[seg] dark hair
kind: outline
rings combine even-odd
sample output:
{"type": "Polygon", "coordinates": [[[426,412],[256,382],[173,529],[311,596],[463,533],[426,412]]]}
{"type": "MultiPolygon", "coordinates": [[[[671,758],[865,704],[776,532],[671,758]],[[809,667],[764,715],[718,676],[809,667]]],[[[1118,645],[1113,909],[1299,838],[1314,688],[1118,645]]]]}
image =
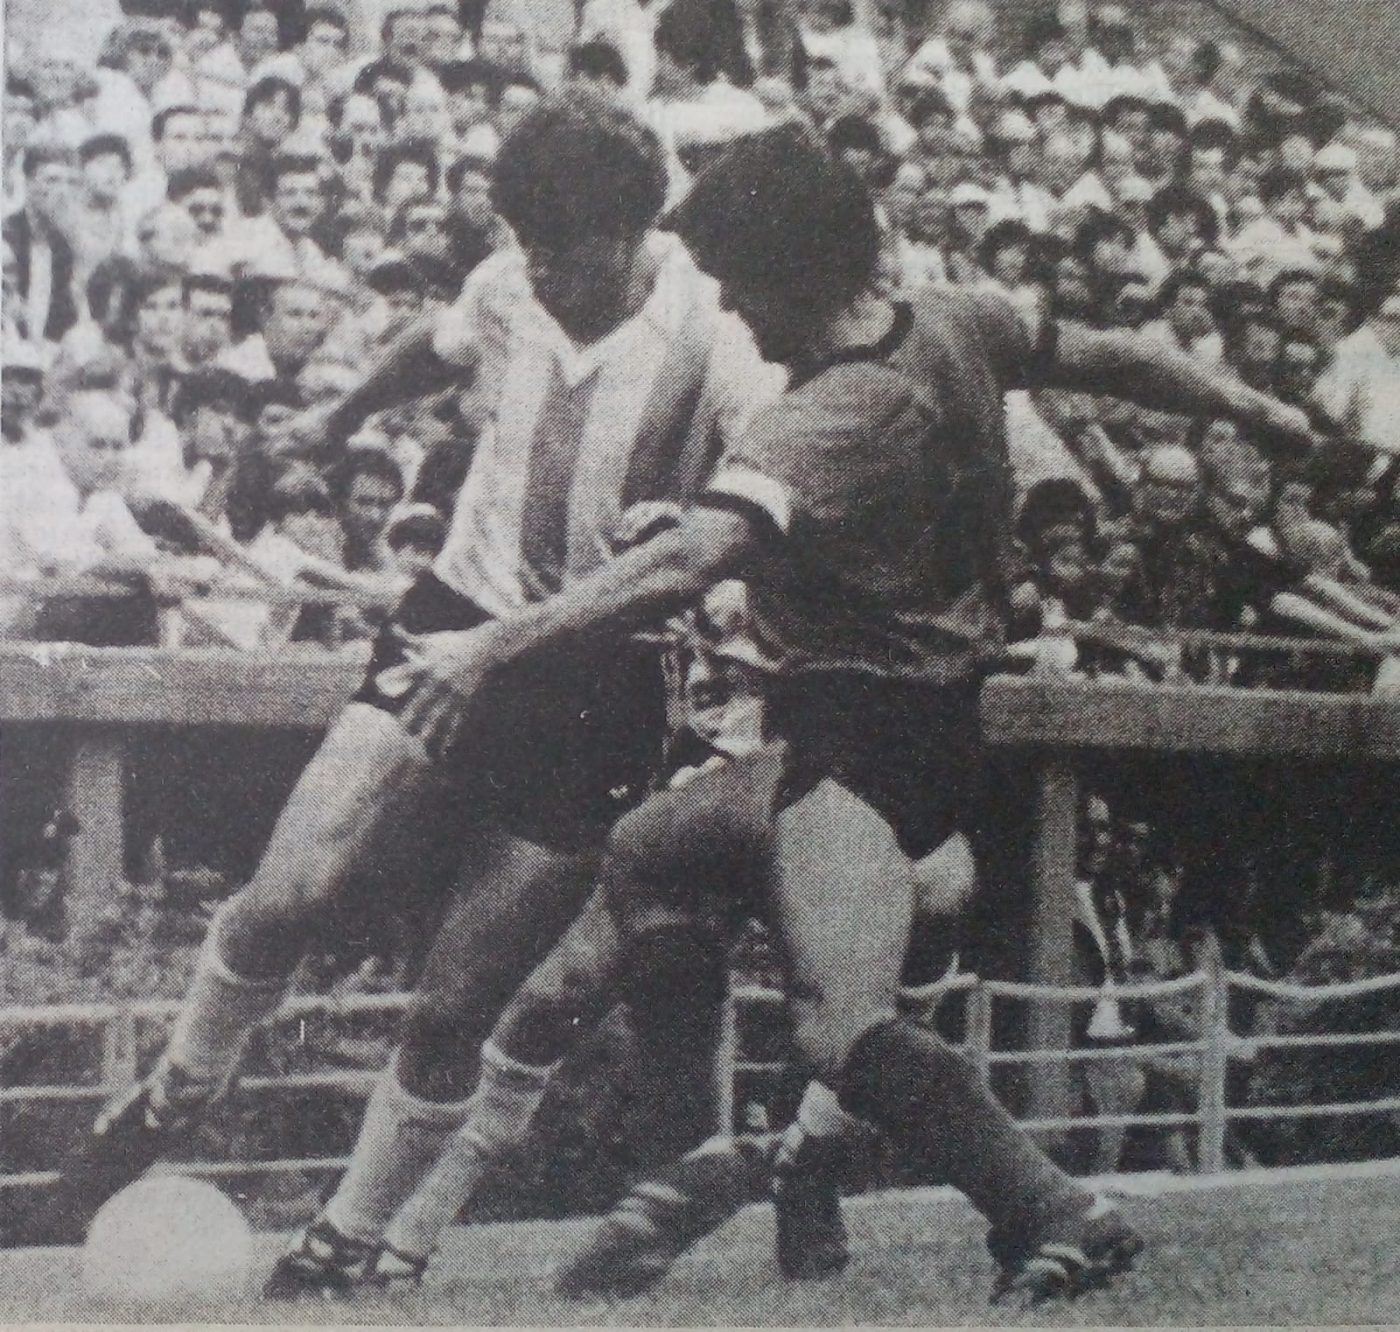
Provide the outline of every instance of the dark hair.
{"type": "Polygon", "coordinates": [[[922,91],[914,100],[908,111],[908,120],[910,125],[917,130],[922,128],[930,120],[936,118],[952,121],[955,117],[954,109],[940,88],[930,88],[922,91]]]}
{"type": "Polygon", "coordinates": [[[1122,93],[1111,97],[1104,106],[1102,116],[1105,125],[1111,129],[1124,111],[1141,111],[1150,112],[1151,106],[1143,97],[1133,94],[1122,93]]]}
{"type": "Polygon", "coordinates": [[[354,80],[351,91],[357,94],[374,96],[376,92],[376,83],[383,77],[402,84],[406,89],[412,82],[414,72],[408,67],[385,58],[380,58],[364,66],[354,80]]]}
{"type": "Polygon", "coordinates": [[[1052,10],[1043,10],[1031,15],[1024,24],[1022,36],[1022,49],[1028,57],[1032,57],[1046,44],[1053,41],[1064,41],[1067,37],[1067,32],[1057,13],[1052,10]]]}
{"type": "Polygon", "coordinates": [[[1026,224],[1018,219],[1008,218],[1000,221],[989,227],[979,243],[977,250],[977,263],[986,273],[991,273],[994,261],[1001,251],[1018,246],[1026,247],[1028,264],[1031,260],[1035,239],[1034,234],[1026,224]]]}
{"type": "Polygon", "coordinates": [[[410,546],[428,549],[435,554],[440,551],[445,541],[447,530],[447,522],[440,512],[409,513],[396,520],[391,521],[386,532],[386,543],[391,551],[397,551],[410,546]]]}
{"type": "Polygon", "coordinates": [[[400,499],[406,492],[405,480],[399,464],[384,449],[368,447],[355,447],[347,450],[340,461],[331,471],[327,479],[330,496],[337,507],[343,506],[347,501],[355,479],[364,474],[393,484],[400,499]]]}
{"type": "Polygon", "coordinates": [[[132,172],[133,164],[131,151],[125,136],[113,133],[105,133],[95,135],[85,140],[79,148],[79,161],[84,165],[102,156],[114,155],[120,158],[128,175],[132,172]]]}
{"type": "Polygon", "coordinates": [[[376,202],[382,203],[389,184],[397,168],[403,163],[416,163],[424,167],[428,177],[428,192],[436,193],[440,180],[440,168],[436,150],[432,142],[426,139],[416,139],[392,145],[380,151],[377,157],[372,178],[372,195],[376,202]]]}
{"type": "Polygon", "coordinates": [[[386,233],[386,239],[390,245],[399,246],[407,233],[407,221],[409,212],[414,209],[424,207],[443,208],[445,213],[446,209],[434,192],[415,194],[404,200],[395,211],[386,233]]]}
{"type": "Polygon", "coordinates": [[[727,45],[735,37],[730,25],[738,22],[732,6],[693,3],[689,0],[674,0],[661,14],[654,29],[654,44],[657,52],[668,56],[702,83],[711,84],[724,70],[727,45]],[[727,13],[731,24],[722,21],[727,13]]]}
{"type": "Polygon", "coordinates": [[[59,164],[74,167],[78,166],[78,160],[74,152],[68,147],[55,143],[44,143],[40,142],[26,147],[23,159],[23,173],[26,178],[31,177],[44,165],[59,164]]]}
{"type": "Polygon", "coordinates": [[[1048,527],[1065,520],[1075,521],[1083,528],[1087,537],[1092,540],[1096,530],[1096,517],[1092,502],[1080,484],[1067,476],[1039,481],[1028,489],[1016,520],[1016,535],[1021,542],[1028,543],[1048,527]]]}
{"type": "Polygon", "coordinates": [[[222,189],[221,181],[213,168],[202,166],[190,166],[181,168],[170,174],[167,184],[167,197],[170,201],[179,202],[195,191],[203,189],[222,189]]]}
{"type": "Polygon", "coordinates": [[[1227,165],[1232,168],[1237,156],[1238,136],[1235,130],[1226,120],[1215,117],[1207,117],[1198,122],[1189,132],[1188,147],[1193,150],[1225,149],[1227,165]]]}
{"type": "Polygon", "coordinates": [[[1073,253],[1088,263],[1092,264],[1094,247],[1104,240],[1119,238],[1131,243],[1135,238],[1134,230],[1121,218],[1114,214],[1093,208],[1080,223],[1075,232],[1073,243],[1073,253]]]}
{"type": "Polygon", "coordinates": [[[266,498],[265,509],[268,521],[275,523],[295,514],[314,513],[329,517],[335,516],[335,505],[324,482],[316,473],[308,468],[297,467],[282,476],[271,488],[266,498]]]}
{"type": "Polygon", "coordinates": [[[571,46],[568,56],[568,72],[572,75],[597,79],[607,79],[620,89],[626,86],[628,78],[627,65],[614,43],[596,38],[571,46]]]}
{"type": "Polygon", "coordinates": [[[1188,123],[1185,114],[1179,106],[1169,103],[1160,103],[1152,106],[1149,113],[1149,127],[1154,130],[1169,130],[1184,139],[1188,136],[1188,123]]]}
{"type": "Polygon", "coordinates": [[[182,379],[171,404],[171,417],[177,426],[183,426],[203,407],[227,404],[242,421],[252,421],[256,414],[256,401],[252,385],[246,379],[224,368],[208,367],[193,371],[182,379]]]}
{"type": "Polygon", "coordinates": [[[182,281],[182,299],[187,306],[192,294],[201,291],[233,297],[233,280],[218,273],[207,273],[193,272],[185,275],[182,281]]]}
{"type": "Polygon", "coordinates": [[[143,297],[144,266],[125,255],[112,255],[100,261],[94,268],[86,283],[85,293],[90,311],[99,324],[111,327],[112,340],[120,345],[128,344],[135,333],[135,318],[143,297]]]}
{"type": "Polygon", "coordinates": [[[1193,287],[1204,291],[1208,298],[1212,297],[1213,289],[1205,276],[1195,269],[1174,269],[1163,282],[1158,292],[1156,305],[1159,316],[1165,314],[1175,302],[1181,291],[1186,288],[1193,287]]]}
{"type": "Polygon", "coordinates": [[[590,235],[641,232],[653,223],[664,203],[668,187],[665,157],[656,135],[623,110],[577,86],[532,108],[504,141],[495,164],[492,195],[494,206],[524,244],[566,245],[590,235]]]}
{"type": "Polygon", "coordinates": [[[1191,216],[1197,221],[1200,238],[1207,244],[1214,244],[1219,232],[1219,219],[1211,205],[1197,193],[1182,185],[1173,183],[1160,188],[1148,202],[1146,210],[1147,225],[1150,231],[1156,233],[1170,217],[1191,216]]]}
{"type": "Polygon", "coordinates": [[[281,97],[285,98],[294,126],[300,123],[302,108],[301,91],[288,80],[276,75],[266,75],[250,87],[244,99],[243,115],[246,119],[257,107],[281,97]]]}
{"type": "Polygon", "coordinates": [[[1229,282],[1216,289],[1213,295],[1212,309],[1218,323],[1227,328],[1245,321],[1253,321],[1258,314],[1271,321],[1267,295],[1258,284],[1248,280],[1241,279],[1229,282]]]}
{"type": "MultiPolygon", "coordinates": [[[[470,87],[480,87],[485,91],[488,104],[493,106],[498,97],[503,72],[497,65],[473,57],[472,59],[451,62],[438,71],[438,78],[445,92],[451,95],[459,95],[470,87]]],[[[601,42],[584,44],[589,47],[609,45],[601,42]]]]}
{"type": "Polygon", "coordinates": [[[1305,192],[1307,183],[1306,177],[1302,173],[1280,165],[1272,167],[1264,173],[1259,183],[1258,191],[1260,199],[1266,205],[1291,192],[1305,192]]]}
{"type": "Polygon", "coordinates": [[[782,286],[794,303],[817,310],[842,308],[870,285],[878,268],[881,238],[871,195],[855,173],[823,151],[804,128],[786,125],[733,142],[695,181],[689,194],[673,214],[673,226],[686,241],[701,266],[720,279],[782,286]]]}
{"type": "Polygon", "coordinates": [[[6,96],[26,97],[32,100],[37,100],[37,93],[30,80],[9,73],[6,77],[5,86],[6,96]]]}
{"type": "Polygon", "coordinates": [[[1197,43],[1193,51],[1190,62],[1193,74],[1201,84],[1207,85],[1213,81],[1219,72],[1224,62],[1223,52],[1219,44],[1212,40],[1205,40],[1197,43]]]}
{"type": "Polygon", "coordinates": [[[427,293],[427,283],[414,265],[406,259],[380,261],[368,274],[367,285],[375,293],[386,296],[398,292],[412,292],[420,296],[427,293]]]}
{"type": "Polygon", "coordinates": [[[878,127],[864,116],[852,113],[839,117],[828,127],[827,135],[828,144],[833,154],[848,149],[880,154],[883,147],[878,127]]]}
{"type": "Polygon", "coordinates": [[[339,10],[329,5],[320,5],[311,8],[306,11],[304,22],[304,29],[309,33],[312,27],[318,23],[330,24],[348,35],[349,31],[348,18],[339,10]]]}
{"type": "Polygon", "coordinates": [[[253,384],[253,412],[255,418],[269,406],[278,405],[300,410],[304,405],[304,400],[300,390],[294,382],[288,380],[270,379],[253,384]]]}

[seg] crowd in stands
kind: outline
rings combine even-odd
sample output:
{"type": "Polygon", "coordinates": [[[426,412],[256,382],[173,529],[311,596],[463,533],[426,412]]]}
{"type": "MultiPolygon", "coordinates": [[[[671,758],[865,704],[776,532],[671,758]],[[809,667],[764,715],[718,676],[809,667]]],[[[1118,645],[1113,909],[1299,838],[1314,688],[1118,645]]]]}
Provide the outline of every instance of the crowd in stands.
{"type": "MultiPolygon", "coordinates": [[[[492,206],[493,158],[513,125],[555,87],[576,82],[632,108],[665,147],[673,201],[725,141],[789,120],[803,121],[868,182],[885,234],[881,281],[896,295],[948,283],[1000,291],[1033,319],[1046,310],[1102,328],[1131,328],[1311,411],[1324,445],[1290,464],[1228,421],[1192,419],[1068,391],[1009,394],[1006,407],[1018,490],[1016,648],[1028,669],[1171,682],[1389,690],[1400,645],[1400,409],[1400,150],[1395,133],[1288,63],[1222,32],[1169,27],[1150,5],[905,4],[887,0],[581,0],[571,41],[550,44],[532,21],[544,1],[385,0],[372,22],[362,0],[127,0],[94,69],[31,50],[6,69],[3,166],[3,415],[0,419],[0,638],[221,645],[253,651],[356,645],[440,547],[483,420],[467,384],[373,416],[344,446],[327,444],[325,418],[409,326],[451,303],[474,267],[514,241],[492,206]],[[1269,650],[1237,635],[1305,634],[1352,642],[1357,654],[1269,650]]],[[[1168,920],[1177,883],[1173,855],[1147,856],[1152,822],[1113,811],[1110,866],[1086,870],[1080,925],[1090,973],[1171,975],[1198,964],[1168,920]]],[[[1258,942],[1246,931],[1230,960],[1246,959],[1258,942]]]]}

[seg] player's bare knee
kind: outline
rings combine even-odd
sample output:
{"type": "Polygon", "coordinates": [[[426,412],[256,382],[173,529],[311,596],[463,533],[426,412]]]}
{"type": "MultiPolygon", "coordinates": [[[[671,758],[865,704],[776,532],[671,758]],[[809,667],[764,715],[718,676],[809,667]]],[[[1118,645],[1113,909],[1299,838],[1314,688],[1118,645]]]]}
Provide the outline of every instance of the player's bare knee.
{"type": "Polygon", "coordinates": [[[817,1078],[833,1086],[840,1085],[850,1054],[861,1037],[872,1028],[897,1017],[893,1003],[888,1004],[852,1002],[847,995],[837,1001],[796,999],[791,1005],[794,1044],[817,1078]]]}

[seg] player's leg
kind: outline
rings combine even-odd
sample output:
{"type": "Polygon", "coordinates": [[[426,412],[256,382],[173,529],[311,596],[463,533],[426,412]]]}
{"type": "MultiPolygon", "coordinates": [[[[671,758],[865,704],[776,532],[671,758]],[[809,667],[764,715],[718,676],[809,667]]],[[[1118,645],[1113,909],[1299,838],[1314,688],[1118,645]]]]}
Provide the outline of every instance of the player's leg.
{"type": "Polygon", "coordinates": [[[773,914],[789,962],[796,1040],[814,1067],[840,1089],[843,1108],[875,1124],[915,1161],[926,1179],[956,1185],[1000,1231],[1035,1237],[1033,1248],[1015,1263],[1018,1278],[1026,1262],[1058,1262],[1065,1285],[1099,1278],[1100,1271],[1132,1256],[1116,1249],[1138,1243],[1128,1228],[1106,1227],[1103,1241],[1113,1252],[1074,1255],[1091,1224],[1096,1200],[1056,1168],[992,1098],[969,1063],[937,1036],[897,1017],[895,1005],[912,908],[913,870],[885,819],[844,788],[827,779],[779,817],[773,914]]]}
{"type": "Polygon", "coordinates": [[[553,1068],[526,1065],[488,1047],[477,1080],[478,1055],[495,1014],[577,915],[595,877],[596,856],[558,853],[500,833],[489,860],[475,882],[455,900],[438,933],[405,1020],[401,1043],[370,1099],[347,1173],[315,1221],[295,1238],[269,1280],[267,1290],[272,1297],[346,1291],[366,1274],[391,1218],[416,1189],[474,1108],[486,1111],[477,1121],[508,1125],[532,1117],[553,1068]]]}
{"type": "Polygon", "coordinates": [[[596,892],[556,947],[510,1000],[482,1049],[480,1081],[469,1102],[466,1119],[447,1144],[434,1167],[388,1225],[374,1275],[379,1282],[420,1278],[443,1232],[487,1177],[511,1159],[527,1142],[549,1075],[586,1034],[591,1032],[618,1000],[616,985],[623,958],[621,941],[612,915],[601,895],[596,892]]]}
{"type": "Polygon", "coordinates": [[[63,1178],[27,1224],[54,1239],[79,1236],[95,1208],[185,1138],[234,1071],[251,1030],[276,1009],[307,946],[352,872],[372,858],[384,832],[428,787],[432,775],[419,744],[400,730],[393,718],[373,706],[353,704],[345,709],[293,790],[252,882],[216,910],[167,1049],[151,1075],[102,1113],[88,1138],[66,1164],[63,1178]]]}

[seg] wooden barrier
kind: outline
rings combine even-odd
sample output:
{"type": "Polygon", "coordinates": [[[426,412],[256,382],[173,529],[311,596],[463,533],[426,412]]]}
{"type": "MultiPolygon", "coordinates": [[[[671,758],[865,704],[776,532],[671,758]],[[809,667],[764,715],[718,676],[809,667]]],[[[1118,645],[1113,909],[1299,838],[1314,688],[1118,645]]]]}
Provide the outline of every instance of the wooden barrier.
{"type": "MultiPolygon", "coordinates": [[[[1095,754],[1128,753],[1400,762],[1400,703],[1361,696],[1160,686],[1000,676],[988,682],[982,697],[984,729],[990,745],[1025,753],[1038,772],[1038,817],[1028,979],[1040,985],[1062,986],[1071,983],[1073,896],[1081,761],[1095,754]]],[[[70,852],[70,888],[78,899],[102,894],[119,875],[122,839],[120,816],[125,747],[132,733],[144,727],[226,725],[254,728],[325,728],[351,694],[363,671],[363,658],[294,648],[266,658],[216,649],[92,648],[64,644],[0,644],[0,724],[51,725],[69,748],[67,799],[83,826],[70,852]]],[[[1028,1035],[1031,1048],[1064,1048],[1068,1043],[1070,1015],[1062,1006],[1039,1006],[1032,1012],[1028,1035]]],[[[1058,1118],[1068,1103],[1068,1072],[1062,1066],[1031,1082],[1032,1116],[1058,1118]]]]}
{"type": "MultiPolygon", "coordinates": [[[[1037,985],[1064,986],[1070,978],[1081,764],[1101,754],[1194,755],[1287,762],[1339,760],[1400,763],[1400,702],[1366,696],[1201,687],[1166,687],[1144,684],[1033,677],[995,677],[983,688],[983,731],[990,745],[1024,752],[1037,771],[1039,804],[1027,977],[1037,985]]],[[[1028,1085],[1029,1118],[1062,1119],[1071,1100],[1068,1066],[1049,1065],[1028,1085]]],[[[1071,1017],[1067,1007],[1041,1004],[1030,1009],[1026,1044],[1033,1049],[1063,1049],[1069,1044],[1071,1017]]]]}

